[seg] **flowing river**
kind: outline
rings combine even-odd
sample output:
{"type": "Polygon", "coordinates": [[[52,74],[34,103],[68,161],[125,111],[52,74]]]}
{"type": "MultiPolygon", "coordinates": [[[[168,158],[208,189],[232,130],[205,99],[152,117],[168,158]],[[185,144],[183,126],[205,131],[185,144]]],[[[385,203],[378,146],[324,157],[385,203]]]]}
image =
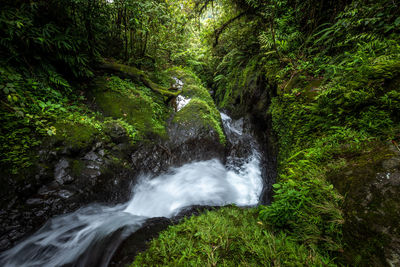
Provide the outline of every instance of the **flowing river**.
{"type": "MultiPolygon", "coordinates": [[[[256,205],[259,201],[263,185],[260,167],[260,155],[256,144],[250,144],[251,153],[244,158],[239,158],[232,155],[228,157],[225,165],[216,159],[189,163],[177,168],[173,168],[158,177],[142,176],[132,190],[132,197],[127,203],[111,206],[92,204],[71,213],[55,217],[47,222],[41,229],[11,249],[0,255],[0,266],[91,266],[107,266],[118,245],[128,236],[139,229],[147,219],[154,217],[172,217],[178,214],[184,208],[194,205],[203,205],[220,206],[228,204],[236,204],[241,206],[256,205]]],[[[220,113],[228,139],[232,143],[242,139],[249,135],[244,133],[240,122],[233,122],[226,114],[220,113]]]]}

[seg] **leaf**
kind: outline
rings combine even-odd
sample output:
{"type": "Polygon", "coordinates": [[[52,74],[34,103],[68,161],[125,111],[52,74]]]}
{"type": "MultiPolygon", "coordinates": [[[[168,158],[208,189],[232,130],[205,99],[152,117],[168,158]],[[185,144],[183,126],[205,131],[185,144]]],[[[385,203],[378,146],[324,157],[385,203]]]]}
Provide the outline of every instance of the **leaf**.
{"type": "Polygon", "coordinates": [[[394,26],[399,26],[400,24],[400,17],[397,17],[397,18],[394,23],[396,25],[394,26]]]}
{"type": "Polygon", "coordinates": [[[38,103],[41,108],[44,109],[46,106],[47,105],[43,102],[41,101],[38,103]]]}
{"type": "Polygon", "coordinates": [[[16,21],[17,28],[19,28],[19,29],[23,27],[24,25],[22,22],[18,21],[16,21]]]}
{"type": "Polygon", "coordinates": [[[281,187],[281,184],[277,183],[275,184],[273,184],[273,188],[278,189],[281,187]]]}

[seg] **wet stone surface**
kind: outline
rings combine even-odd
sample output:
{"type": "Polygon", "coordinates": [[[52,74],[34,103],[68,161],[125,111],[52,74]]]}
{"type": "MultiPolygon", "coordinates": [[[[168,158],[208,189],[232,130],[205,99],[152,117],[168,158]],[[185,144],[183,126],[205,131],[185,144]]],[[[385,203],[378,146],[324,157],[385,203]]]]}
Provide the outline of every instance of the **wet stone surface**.
{"type": "Polygon", "coordinates": [[[344,240],[347,245],[343,256],[348,263],[364,266],[400,266],[400,152],[391,144],[378,144],[369,151],[359,156],[347,159],[347,167],[340,171],[331,175],[332,182],[341,194],[345,196],[343,207],[345,213],[344,236],[344,240]]]}

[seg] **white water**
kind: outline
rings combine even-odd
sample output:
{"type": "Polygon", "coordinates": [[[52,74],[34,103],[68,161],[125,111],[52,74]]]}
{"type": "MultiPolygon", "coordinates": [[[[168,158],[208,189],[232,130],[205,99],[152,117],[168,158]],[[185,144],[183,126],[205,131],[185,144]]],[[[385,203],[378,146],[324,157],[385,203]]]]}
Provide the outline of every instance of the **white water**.
{"type": "Polygon", "coordinates": [[[189,103],[191,99],[190,98],[186,98],[180,95],[176,98],[176,101],[177,111],[179,111],[189,103]]]}
{"type": "MultiPolygon", "coordinates": [[[[134,188],[131,200],[126,203],[112,207],[97,205],[90,205],[75,212],[54,218],[48,222],[37,232],[13,248],[0,255],[0,266],[60,266],[68,264],[74,266],[106,266],[119,243],[131,233],[136,231],[149,217],[171,217],[177,214],[185,207],[196,205],[211,205],[216,206],[233,203],[239,205],[254,205],[258,203],[262,188],[262,181],[260,169],[260,160],[258,152],[254,149],[252,156],[245,160],[242,166],[224,166],[218,159],[190,163],[154,178],[143,176],[134,188]]],[[[226,129],[239,136],[243,131],[232,126],[230,118],[223,113],[222,118],[226,129]]]]}

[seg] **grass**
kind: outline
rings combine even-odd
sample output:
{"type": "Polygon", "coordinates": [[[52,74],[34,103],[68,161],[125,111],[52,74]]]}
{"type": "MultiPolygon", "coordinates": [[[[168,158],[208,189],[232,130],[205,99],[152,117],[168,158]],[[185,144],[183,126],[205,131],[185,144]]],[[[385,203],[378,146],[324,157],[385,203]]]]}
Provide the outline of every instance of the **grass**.
{"type": "Polygon", "coordinates": [[[258,218],[258,209],[243,209],[233,206],[228,206],[216,211],[209,211],[199,216],[194,216],[175,226],[171,226],[156,239],[151,241],[149,249],[137,256],[131,266],[249,266],[333,266],[330,260],[296,242],[289,236],[281,232],[275,234],[263,223],[258,218]]]}

